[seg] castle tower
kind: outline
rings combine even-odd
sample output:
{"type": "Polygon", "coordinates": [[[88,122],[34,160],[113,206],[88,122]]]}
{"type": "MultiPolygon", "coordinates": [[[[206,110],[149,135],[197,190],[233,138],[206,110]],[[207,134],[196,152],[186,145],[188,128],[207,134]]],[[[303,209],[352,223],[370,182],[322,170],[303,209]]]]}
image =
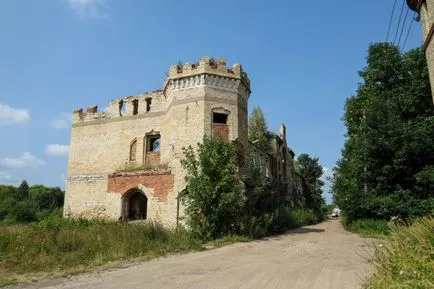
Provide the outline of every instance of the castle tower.
{"type": "Polygon", "coordinates": [[[133,96],[122,97],[111,101],[105,112],[98,112],[97,106],[89,107],[86,111],[79,109],[74,112],[73,118],[64,211],[65,216],[93,218],[124,219],[150,219],[172,227],[183,214],[183,210],[178,201],[178,195],[185,187],[185,172],[181,166],[182,148],[202,142],[204,136],[218,136],[230,141],[237,140],[246,147],[248,142],[247,121],[247,104],[250,93],[250,81],[238,63],[227,69],[224,59],[213,60],[205,56],[197,65],[187,63],[180,67],[176,65],[171,67],[162,90],[133,96]]]}
{"type": "Polygon", "coordinates": [[[247,126],[248,116],[247,105],[250,92],[250,81],[239,64],[234,64],[230,69],[226,67],[226,61],[221,58],[213,60],[208,57],[204,57],[196,64],[185,63],[182,67],[175,65],[170,68],[169,75],[163,91],[172,108],[167,112],[170,116],[172,125],[176,125],[176,129],[172,131],[172,141],[179,143],[180,139],[184,145],[193,144],[201,141],[204,135],[211,136],[218,136],[230,141],[238,139],[243,145],[247,146],[248,138],[248,130],[247,126]]]}

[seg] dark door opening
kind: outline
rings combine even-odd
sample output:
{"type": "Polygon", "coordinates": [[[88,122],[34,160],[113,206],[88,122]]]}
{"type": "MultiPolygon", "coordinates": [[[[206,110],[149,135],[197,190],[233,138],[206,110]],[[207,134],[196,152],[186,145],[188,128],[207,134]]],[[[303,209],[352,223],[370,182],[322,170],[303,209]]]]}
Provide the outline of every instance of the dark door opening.
{"type": "Polygon", "coordinates": [[[143,193],[143,192],[139,190],[136,190],[131,192],[126,196],[125,205],[125,212],[124,216],[129,220],[143,220],[147,219],[147,203],[148,201],[146,197],[143,193]]]}

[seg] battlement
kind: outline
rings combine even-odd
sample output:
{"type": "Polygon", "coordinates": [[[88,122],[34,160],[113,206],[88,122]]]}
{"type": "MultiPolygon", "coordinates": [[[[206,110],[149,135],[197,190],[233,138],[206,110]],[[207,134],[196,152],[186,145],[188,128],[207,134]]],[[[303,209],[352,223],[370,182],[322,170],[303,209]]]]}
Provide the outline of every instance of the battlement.
{"type": "Polygon", "coordinates": [[[194,64],[188,63],[183,64],[183,66],[178,65],[174,65],[170,67],[168,78],[171,79],[178,79],[200,74],[210,74],[217,75],[223,77],[233,78],[238,79],[245,85],[248,90],[250,90],[250,81],[247,75],[243,70],[241,64],[233,64],[231,68],[227,68],[225,59],[221,58],[215,60],[209,57],[205,56],[199,62],[194,64]]]}
{"type": "Polygon", "coordinates": [[[162,102],[164,98],[161,90],[157,90],[150,92],[132,96],[120,97],[110,101],[109,105],[105,109],[104,111],[98,112],[98,106],[91,106],[86,109],[80,108],[76,109],[73,114],[73,123],[90,121],[104,119],[126,117],[138,115],[147,115],[152,116],[154,113],[162,111],[162,102]]]}
{"type": "Polygon", "coordinates": [[[91,106],[86,109],[80,108],[75,110],[73,114],[73,124],[88,122],[99,120],[119,118],[127,119],[136,117],[151,117],[158,116],[165,113],[170,106],[173,100],[178,98],[169,97],[173,91],[193,88],[203,86],[213,87],[229,91],[238,92],[241,98],[246,103],[250,93],[250,81],[247,75],[243,70],[240,64],[233,64],[231,68],[227,67],[226,62],[222,57],[215,60],[209,57],[205,56],[197,64],[186,63],[182,65],[173,65],[170,69],[162,90],[156,90],[152,92],[137,95],[122,97],[112,100],[109,104],[103,111],[98,112],[98,106],[91,106]]]}

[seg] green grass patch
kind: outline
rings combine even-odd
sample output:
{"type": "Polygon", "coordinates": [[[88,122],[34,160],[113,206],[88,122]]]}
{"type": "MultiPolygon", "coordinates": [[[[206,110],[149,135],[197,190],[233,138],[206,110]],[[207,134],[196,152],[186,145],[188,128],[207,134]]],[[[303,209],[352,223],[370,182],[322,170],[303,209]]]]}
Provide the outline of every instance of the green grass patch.
{"type": "Polygon", "coordinates": [[[351,232],[356,233],[364,237],[384,238],[386,236],[390,234],[390,228],[387,222],[383,220],[363,219],[354,221],[350,223],[346,221],[345,217],[341,217],[341,221],[345,229],[351,232]]]}
{"type": "Polygon", "coordinates": [[[175,252],[183,252],[201,249],[201,242],[193,237],[185,229],[166,229],[159,225],[151,223],[123,223],[99,221],[52,219],[41,223],[30,225],[17,225],[5,227],[0,227],[0,284],[8,284],[20,275],[27,273],[49,272],[54,271],[72,273],[76,270],[83,270],[83,267],[91,267],[103,265],[109,262],[139,257],[152,258],[175,252]]]}
{"type": "Polygon", "coordinates": [[[374,265],[376,270],[370,278],[366,280],[364,288],[369,289],[403,288],[420,289],[430,289],[434,288],[434,217],[426,217],[418,220],[408,227],[402,226],[393,226],[390,235],[382,245],[374,245],[374,265]]]}
{"type": "Polygon", "coordinates": [[[228,235],[223,237],[212,241],[211,243],[213,247],[220,247],[235,243],[240,242],[248,242],[252,240],[252,239],[247,236],[235,235],[228,235]]]}

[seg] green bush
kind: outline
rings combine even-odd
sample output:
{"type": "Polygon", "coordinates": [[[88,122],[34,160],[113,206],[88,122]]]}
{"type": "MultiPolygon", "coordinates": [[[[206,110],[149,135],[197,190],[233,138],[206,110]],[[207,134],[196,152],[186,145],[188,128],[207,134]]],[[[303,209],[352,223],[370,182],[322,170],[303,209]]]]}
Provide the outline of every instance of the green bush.
{"type": "Polygon", "coordinates": [[[185,191],[180,196],[181,202],[185,205],[186,223],[193,233],[202,240],[207,241],[229,234],[236,233],[239,227],[239,219],[243,206],[243,198],[240,183],[236,176],[236,168],[237,155],[234,145],[217,138],[204,138],[203,144],[198,144],[196,152],[192,146],[183,149],[185,158],[181,162],[182,166],[187,170],[187,174],[185,178],[187,183],[185,191]]]}
{"type": "Polygon", "coordinates": [[[295,222],[295,226],[298,227],[306,225],[312,225],[317,223],[320,221],[314,213],[315,212],[311,209],[295,209],[292,213],[293,218],[295,222]]]}

